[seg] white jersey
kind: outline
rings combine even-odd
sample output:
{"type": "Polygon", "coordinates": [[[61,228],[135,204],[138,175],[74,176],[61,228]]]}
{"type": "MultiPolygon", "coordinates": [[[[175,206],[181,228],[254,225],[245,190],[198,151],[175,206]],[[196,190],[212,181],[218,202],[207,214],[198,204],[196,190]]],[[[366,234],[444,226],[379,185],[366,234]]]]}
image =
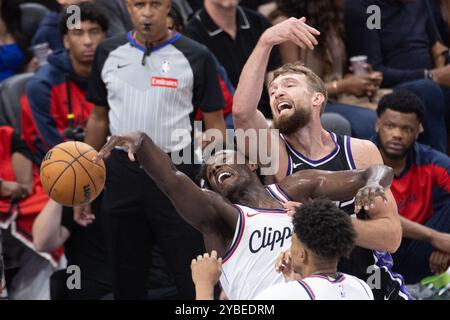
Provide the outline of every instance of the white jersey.
{"type": "Polygon", "coordinates": [[[292,221],[286,210],[268,209],[257,209],[236,205],[240,212],[233,241],[227,253],[223,258],[222,271],[220,279],[221,285],[228,298],[234,300],[248,300],[253,299],[265,289],[270,287],[275,284],[284,282],[283,276],[275,271],[275,263],[280,251],[289,249],[291,245],[292,227],[292,221]]]}
{"type": "Polygon", "coordinates": [[[277,284],[265,290],[255,298],[258,300],[374,300],[373,294],[369,286],[363,280],[347,274],[340,273],[336,279],[322,275],[314,275],[299,281],[294,281],[277,284]]]}

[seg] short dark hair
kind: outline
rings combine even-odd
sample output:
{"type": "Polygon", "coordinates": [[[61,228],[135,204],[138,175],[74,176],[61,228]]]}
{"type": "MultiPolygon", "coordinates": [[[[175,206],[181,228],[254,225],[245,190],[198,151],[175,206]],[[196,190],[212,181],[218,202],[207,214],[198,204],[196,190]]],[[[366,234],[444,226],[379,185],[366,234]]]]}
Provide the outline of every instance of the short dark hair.
{"type": "MultiPolygon", "coordinates": [[[[109,21],[104,11],[104,7],[100,5],[90,1],[83,1],[76,5],[80,8],[81,21],[87,21],[94,22],[98,23],[101,28],[103,32],[107,32],[109,25],[109,21]]],[[[69,30],[67,25],[67,21],[73,16],[73,12],[67,12],[67,7],[64,7],[62,10],[60,15],[59,26],[60,35],[63,36],[67,34],[69,30]]]]}
{"type": "Polygon", "coordinates": [[[403,113],[415,113],[421,123],[423,120],[426,108],[422,100],[418,96],[411,92],[406,90],[394,90],[393,92],[382,97],[378,104],[377,111],[378,118],[384,113],[386,109],[389,109],[403,113]]]}
{"type": "Polygon", "coordinates": [[[351,218],[344,211],[340,209],[332,202],[328,200],[315,200],[304,204],[297,209],[293,217],[294,232],[304,246],[320,258],[327,260],[335,260],[344,257],[348,257],[354,246],[356,237],[356,233],[351,222],[351,218]]]}

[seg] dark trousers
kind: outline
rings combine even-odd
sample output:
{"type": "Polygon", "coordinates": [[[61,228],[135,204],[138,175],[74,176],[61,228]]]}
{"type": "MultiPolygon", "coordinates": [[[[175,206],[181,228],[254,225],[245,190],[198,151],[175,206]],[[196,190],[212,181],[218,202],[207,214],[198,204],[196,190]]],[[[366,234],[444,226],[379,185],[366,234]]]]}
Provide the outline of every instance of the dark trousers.
{"type": "MultiPolygon", "coordinates": [[[[394,264],[393,268],[395,272],[400,273],[404,278],[406,284],[412,284],[420,282],[424,278],[432,274],[429,267],[429,258],[433,250],[432,246],[427,242],[403,238],[401,245],[395,254],[393,254],[394,264]]],[[[425,224],[428,227],[441,232],[450,233],[450,205],[447,204],[436,209],[432,216],[425,224]]]]}
{"type": "MultiPolygon", "coordinates": [[[[108,240],[110,249],[113,268],[113,289],[115,299],[145,299],[147,295],[146,283],[151,257],[149,253],[151,244],[155,241],[162,250],[170,272],[173,274],[178,293],[180,299],[194,299],[195,292],[191,277],[190,268],[191,259],[205,252],[202,235],[181,218],[169,200],[159,189],[137,162],[131,162],[125,152],[115,150],[106,162],[107,178],[102,208],[108,216],[109,232],[108,240]]],[[[192,178],[197,175],[197,166],[183,164],[177,168],[192,178]]]]}

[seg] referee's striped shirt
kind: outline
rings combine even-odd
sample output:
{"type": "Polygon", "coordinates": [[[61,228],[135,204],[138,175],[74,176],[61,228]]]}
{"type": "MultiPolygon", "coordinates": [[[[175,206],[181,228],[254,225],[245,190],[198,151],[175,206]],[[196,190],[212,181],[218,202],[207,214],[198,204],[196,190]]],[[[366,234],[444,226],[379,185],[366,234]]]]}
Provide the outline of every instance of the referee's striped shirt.
{"type": "Polygon", "coordinates": [[[103,106],[109,109],[109,118],[110,132],[114,135],[127,133],[138,130],[146,133],[166,152],[172,152],[181,150],[191,142],[192,123],[194,114],[197,107],[201,108],[203,112],[212,112],[222,109],[225,104],[217,77],[216,70],[212,55],[206,47],[188,38],[176,33],[167,41],[153,48],[149,56],[145,58],[145,66],[142,62],[145,49],[137,43],[133,37],[133,32],[127,34],[114,37],[103,42],[97,49],[87,92],[87,100],[98,106],[103,106]]]}

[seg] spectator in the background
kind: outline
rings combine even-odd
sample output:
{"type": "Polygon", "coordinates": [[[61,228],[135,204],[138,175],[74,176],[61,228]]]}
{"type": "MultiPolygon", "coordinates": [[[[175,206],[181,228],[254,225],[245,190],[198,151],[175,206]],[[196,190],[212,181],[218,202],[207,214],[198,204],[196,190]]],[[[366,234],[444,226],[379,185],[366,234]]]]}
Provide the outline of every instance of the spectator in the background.
{"type": "Polygon", "coordinates": [[[41,186],[37,168],[33,166],[31,153],[19,136],[13,132],[13,128],[5,126],[0,126],[0,229],[2,227],[3,245],[6,267],[6,282],[9,299],[49,299],[50,295],[49,288],[49,279],[55,267],[59,264],[62,251],[59,249],[48,254],[38,253],[33,245],[32,228],[33,221],[45,206],[49,198],[41,186]]]}
{"type": "Polygon", "coordinates": [[[382,76],[380,72],[373,72],[366,75],[355,75],[348,72],[348,60],[344,40],[344,25],[342,8],[336,0],[318,0],[314,1],[298,0],[277,0],[278,10],[272,16],[274,24],[280,23],[291,17],[299,18],[306,17],[309,24],[321,32],[318,45],[314,51],[302,49],[291,42],[281,44],[280,49],[283,63],[293,63],[299,60],[324,80],[330,100],[324,111],[337,113],[346,118],[351,123],[352,135],[357,138],[370,139],[374,134],[376,115],[375,111],[376,105],[377,92],[382,76]]]}
{"type": "MultiPolygon", "coordinates": [[[[219,82],[225,101],[225,106],[223,110],[224,117],[227,128],[233,129],[232,113],[231,115],[232,107],[232,98],[234,94],[235,88],[230,81],[227,73],[224,67],[222,66],[214,55],[212,55],[216,66],[218,77],[219,82]]],[[[183,34],[186,34],[184,21],[178,5],[174,2],[172,2],[172,7],[169,13],[168,19],[168,23],[169,29],[174,30],[183,34]]],[[[195,116],[195,120],[200,121],[202,120],[202,114],[201,110],[197,110],[197,112],[195,116]]]]}
{"type": "Polygon", "coordinates": [[[436,61],[440,60],[440,52],[435,54],[436,62],[432,53],[436,45],[439,36],[432,24],[431,14],[426,0],[409,1],[405,0],[345,0],[345,15],[346,43],[349,56],[366,55],[374,70],[382,71],[383,75],[382,87],[407,89],[420,97],[425,103],[427,110],[423,123],[424,133],[420,136],[419,141],[427,144],[440,151],[445,152],[447,147],[447,135],[445,121],[445,108],[450,109],[450,66],[437,67],[436,61]],[[367,8],[374,4],[379,8],[381,28],[377,28],[368,24],[377,22],[374,16],[367,13],[367,8]],[[443,96],[438,91],[443,91],[443,96]]]}
{"type": "Polygon", "coordinates": [[[26,37],[22,34],[21,25],[21,10],[17,3],[13,1],[0,0],[0,10],[1,14],[0,21],[0,82],[20,72],[25,71],[26,65],[30,59],[27,49],[27,42],[26,37]]]}
{"type": "MultiPolygon", "coordinates": [[[[238,6],[239,0],[204,0],[204,9],[202,9],[193,16],[186,29],[187,35],[191,38],[207,46],[216,57],[227,72],[233,86],[236,87],[238,82],[241,71],[262,33],[270,26],[270,22],[266,18],[254,11],[238,6]]],[[[268,67],[267,72],[275,69],[281,65],[281,58],[278,50],[276,48],[271,56],[268,67]]],[[[259,108],[267,118],[271,118],[271,114],[267,92],[264,91],[259,108]]]]}
{"type": "Polygon", "coordinates": [[[382,98],[378,105],[377,138],[373,141],[377,144],[385,164],[393,168],[395,176],[391,189],[397,204],[401,220],[403,232],[403,238],[401,246],[393,256],[394,260],[394,271],[399,272],[405,279],[406,283],[411,284],[417,283],[430,274],[446,272],[450,264],[450,197],[450,160],[448,156],[429,147],[416,142],[425,110],[423,102],[415,95],[407,91],[399,90],[382,98]],[[446,196],[439,195],[439,191],[446,196]]]}
{"type": "Polygon", "coordinates": [[[106,12],[109,19],[110,25],[108,33],[109,36],[112,36],[130,31],[132,29],[132,25],[126,6],[126,0],[94,0],[98,3],[104,6],[106,12]]]}
{"type": "MultiPolygon", "coordinates": [[[[72,208],[64,207],[50,199],[47,204],[36,219],[33,225],[33,241],[36,249],[42,252],[50,252],[63,245],[68,266],[76,265],[81,269],[80,290],[67,290],[66,281],[67,273],[65,269],[58,272],[64,278],[60,281],[62,290],[53,290],[58,293],[51,299],[66,299],[71,300],[75,299],[92,300],[103,299],[112,292],[112,277],[109,264],[103,229],[105,221],[105,217],[100,214],[100,210],[96,208],[96,218],[93,224],[86,227],[80,226],[79,223],[84,223],[84,221],[74,221],[72,208]]],[[[94,206],[99,206],[100,201],[95,201],[94,206]]],[[[57,279],[55,275],[53,279],[57,279]]]]}
{"type": "Polygon", "coordinates": [[[33,150],[35,157],[35,162],[39,165],[43,157],[49,149],[67,139],[81,140],[84,127],[93,109],[93,105],[85,100],[88,78],[90,74],[96,48],[105,38],[108,27],[108,21],[101,7],[91,2],[83,2],[79,4],[81,16],[81,28],[69,30],[66,22],[70,14],[64,11],[59,24],[59,29],[64,41],[65,49],[59,50],[50,55],[48,59],[48,64],[43,66],[29,81],[26,88],[26,98],[22,98],[22,106],[25,120],[32,118],[37,126],[24,126],[24,138],[33,150]],[[28,114],[30,109],[32,115],[28,114]]]}
{"type": "MultiPolygon", "coordinates": [[[[32,39],[31,44],[32,46],[44,43],[48,43],[50,49],[54,51],[64,48],[64,45],[62,40],[62,36],[58,27],[60,18],[61,17],[59,12],[49,11],[45,16],[39,25],[38,29],[32,39]]],[[[57,0],[56,2],[62,7],[77,3],[82,0],[57,0]]]]}

